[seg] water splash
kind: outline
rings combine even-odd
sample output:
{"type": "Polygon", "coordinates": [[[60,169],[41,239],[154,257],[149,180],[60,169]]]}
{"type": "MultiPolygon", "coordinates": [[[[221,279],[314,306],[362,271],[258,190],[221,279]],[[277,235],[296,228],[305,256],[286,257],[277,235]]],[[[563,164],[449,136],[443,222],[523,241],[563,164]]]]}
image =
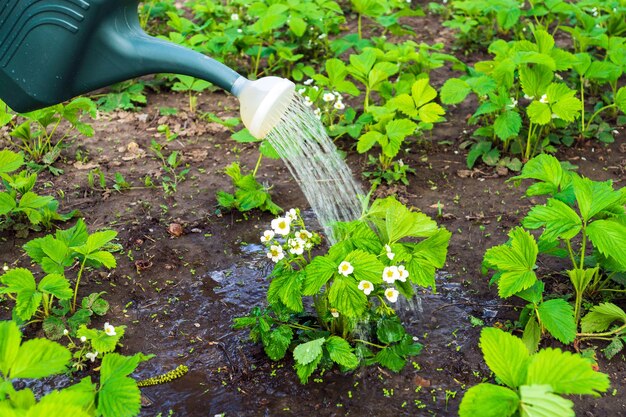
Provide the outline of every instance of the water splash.
{"type": "Polygon", "coordinates": [[[287,110],[266,138],[276,150],[297,182],[315,213],[331,244],[335,243],[336,239],[332,232],[332,223],[339,221],[349,221],[359,218],[361,214],[361,207],[358,196],[364,194],[361,188],[354,179],[351,171],[339,154],[336,148],[327,134],[323,125],[299,95],[295,95],[287,110]]]}

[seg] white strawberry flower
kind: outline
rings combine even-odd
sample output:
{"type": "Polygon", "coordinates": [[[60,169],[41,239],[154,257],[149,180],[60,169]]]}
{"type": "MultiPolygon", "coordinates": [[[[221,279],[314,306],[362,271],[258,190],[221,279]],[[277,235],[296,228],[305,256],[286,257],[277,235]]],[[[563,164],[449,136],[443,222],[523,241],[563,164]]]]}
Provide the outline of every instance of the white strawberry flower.
{"type": "Polygon", "coordinates": [[[267,257],[271,259],[272,261],[276,263],[283,259],[285,255],[284,254],[282,247],[277,245],[271,245],[269,252],[267,253],[267,257]]]}
{"type": "Polygon", "coordinates": [[[92,361],[90,362],[95,362],[95,358],[96,359],[98,355],[98,351],[94,351],[96,352],[89,352],[85,354],[86,359],[88,359],[92,361]]]}
{"type": "Polygon", "coordinates": [[[231,13],[231,20],[236,21],[240,20],[239,19],[239,15],[237,13],[233,13],[232,15],[231,13]]]}
{"type": "Polygon", "coordinates": [[[6,272],[9,270],[9,266],[5,264],[4,264],[2,268],[3,271],[6,272]]]}
{"type": "Polygon", "coordinates": [[[284,236],[290,233],[290,220],[286,217],[279,217],[274,219],[271,222],[271,226],[275,233],[284,236]]]}
{"type": "Polygon", "coordinates": [[[524,98],[528,100],[533,100],[534,98],[534,96],[530,96],[526,94],[524,94],[524,98]]]}
{"type": "Polygon", "coordinates": [[[286,212],[285,217],[286,218],[291,222],[297,220],[298,217],[296,209],[293,209],[293,208],[286,212]]]}
{"type": "Polygon", "coordinates": [[[266,230],[261,237],[261,242],[264,243],[270,242],[274,237],[275,236],[275,232],[272,230],[266,230]]]}
{"type": "Polygon", "coordinates": [[[108,322],[107,321],[104,325],[104,332],[105,332],[107,336],[115,336],[116,334],[115,327],[108,322]]]}
{"type": "Polygon", "coordinates": [[[406,269],[404,265],[400,265],[399,267],[398,265],[398,270],[400,277],[397,279],[402,282],[406,282],[406,280],[409,276],[409,271],[407,270],[406,269]]]}
{"type": "Polygon", "coordinates": [[[80,339],[81,342],[84,343],[88,340],[87,339],[86,336],[81,336],[80,339]]]}
{"type": "Polygon", "coordinates": [[[391,248],[387,243],[385,246],[386,253],[386,257],[387,255],[388,259],[393,260],[395,256],[395,253],[393,253],[391,248]]]}
{"type": "Polygon", "coordinates": [[[310,98],[311,97],[306,96],[304,100],[304,104],[309,107],[313,104],[313,103],[310,98]]]}
{"type": "Polygon", "coordinates": [[[313,84],[314,80],[312,79],[308,79],[302,83],[307,86],[308,86],[312,84],[313,84]]]}
{"type": "Polygon", "coordinates": [[[374,288],[373,284],[369,281],[365,280],[361,280],[358,285],[358,289],[364,292],[365,295],[369,295],[373,290],[374,288]]]}
{"type": "Polygon", "coordinates": [[[343,102],[339,100],[338,100],[334,103],[333,107],[338,110],[342,110],[345,109],[345,106],[343,102]]]}
{"type": "Polygon", "coordinates": [[[540,103],[548,103],[548,101],[547,94],[543,94],[540,99],[540,103]]]}
{"type": "Polygon", "coordinates": [[[510,109],[511,109],[515,108],[518,104],[518,100],[517,100],[514,98],[510,98],[510,105],[509,103],[506,107],[510,109]]]}
{"type": "Polygon", "coordinates": [[[295,233],[297,238],[298,238],[306,242],[312,238],[312,233],[304,229],[302,229],[295,233]]]}
{"type": "Polygon", "coordinates": [[[339,274],[341,274],[347,277],[349,275],[354,271],[354,268],[349,261],[344,261],[339,265],[338,270],[339,274]]]}
{"type": "Polygon", "coordinates": [[[397,301],[399,294],[399,292],[394,288],[387,288],[384,293],[386,295],[385,296],[389,302],[394,303],[397,301]]]}
{"type": "Polygon", "coordinates": [[[68,329],[64,329],[63,331],[63,335],[67,335],[69,334],[69,330],[68,329]]]}
{"type": "Polygon", "coordinates": [[[291,254],[298,255],[302,255],[304,251],[304,247],[305,243],[304,241],[298,238],[294,238],[296,239],[289,239],[288,243],[290,248],[289,251],[291,254]]]}
{"type": "Polygon", "coordinates": [[[306,92],[306,88],[301,88],[297,90],[300,95],[302,95],[306,92]]]}
{"type": "Polygon", "coordinates": [[[338,318],[340,314],[339,313],[337,309],[332,308],[331,307],[330,312],[332,316],[332,317],[337,318],[338,318]]]}
{"type": "Polygon", "coordinates": [[[335,101],[336,98],[334,94],[330,93],[325,93],[322,98],[324,102],[330,102],[335,101]]]}
{"type": "Polygon", "coordinates": [[[393,283],[400,278],[400,274],[397,266],[388,266],[390,267],[385,267],[383,271],[382,276],[383,281],[384,281],[391,284],[393,283]]]}

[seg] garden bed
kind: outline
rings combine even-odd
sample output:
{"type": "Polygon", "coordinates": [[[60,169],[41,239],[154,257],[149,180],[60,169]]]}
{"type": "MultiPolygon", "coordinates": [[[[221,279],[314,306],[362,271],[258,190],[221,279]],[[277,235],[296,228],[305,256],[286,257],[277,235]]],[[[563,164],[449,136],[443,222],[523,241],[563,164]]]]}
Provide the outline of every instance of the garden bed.
{"type": "MultiPolygon", "coordinates": [[[[258,155],[256,145],[233,142],[226,127],[201,119],[196,115],[208,111],[225,118],[237,115],[237,100],[221,92],[203,92],[198,96],[198,113],[186,112],[188,96],[173,92],[149,93],[145,107],[136,112],[118,111],[99,114],[93,137],[74,141],[54,166],[65,171],[59,176],[41,173],[39,193],[54,195],[60,201],[60,212],[79,210],[90,230],[107,227],[117,231],[122,250],[116,254],[117,267],[110,272],[103,269],[88,273],[81,283],[83,294],[104,291],[111,306],[105,320],[115,325],[127,325],[120,353],[129,355],[140,352],[157,356],[141,366],[135,375],[138,379],[169,371],[184,363],[190,368],[188,374],[172,382],[142,389],[144,406],[140,415],[186,416],[207,415],[245,416],[314,415],[319,416],[456,415],[463,393],[472,386],[492,378],[478,345],[481,325],[505,328],[516,319],[522,302],[501,299],[480,268],[485,250],[506,241],[508,231],[517,225],[533,204],[543,203],[542,197],[524,198],[525,188],[506,181],[514,174],[504,167],[494,168],[479,163],[474,169],[467,169],[465,151],[458,146],[468,139],[466,117],[473,112],[465,105],[449,106],[445,122],[437,125],[421,142],[400,156],[416,173],[408,177],[409,184],[381,185],[375,196],[395,195],[401,201],[422,211],[452,232],[446,264],[438,274],[436,292],[422,290],[414,300],[399,305],[398,312],[409,332],[418,336],[425,349],[399,374],[377,366],[365,367],[343,374],[337,370],[314,375],[307,385],[301,385],[292,369],[293,359],[272,363],[260,347],[250,342],[246,332],[232,330],[232,318],[246,314],[253,306],[263,304],[272,266],[258,240],[273,218],[270,214],[227,212],[217,206],[215,192],[230,189],[231,182],[223,173],[224,167],[235,161],[252,170],[258,155]],[[168,144],[168,150],[178,150],[191,169],[172,195],[144,185],[146,176],[156,179],[163,175],[161,162],[149,152],[151,139],[164,137],[156,128],[165,123],[180,136],[168,144]],[[88,172],[99,167],[110,185],[118,172],[131,187],[119,192],[108,186],[103,190],[88,184],[88,172]],[[176,115],[162,116],[162,107],[180,109],[176,115]]],[[[626,168],[626,131],[620,130],[614,143],[606,145],[589,139],[560,150],[556,156],[577,166],[579,173],[597,181],[612,180],[617,188],[623,187],[626,168]]],[[[609,361],[598,353],[599,369],[611,377],[611,389],[599,399],[571,396],[578,416],[626,416],[626,363],[621,353],[609,361]]],[[[285,209],[300,208],[311,221],[315,221],[307,202],[281,161],[265,159],[256,177],[270,184],[273,201],[285,209]]],[[[26,265],[21,246],[38,233],[22,239],[7,230],[0,233],[0,264],[26,265]]],[[[356,154],[348,141],[340,140],[336,145],[348,152],[348,162],[358,180],[368,168],[366,155],[356,154]]],[[[436,16],[413,18],[427,21],[419,40],[433,42],[438,35],[449,41],[436,16]]],[[[555,275],[543,279],[551,292],[560,293],[565,278],[555,275]]],[[[438,89],[453,71],[444,68],[430,77],[438,89]]],[[[2,319],[11,319],[10,305],[0,304],[2,319]]],[[[564,346],[548,339],[541,346],[564,346]]],[[[624,300],[618,297],[612,302],[624,307],[624,300]]],[[[103,317],[92,324],[99,328],[105,321],[103,317]]],[[[584,343],[580,349],[604,345],[584,343]]],[[[54,378],[47,386],[54,386],[59,380],[54,378]]]]}

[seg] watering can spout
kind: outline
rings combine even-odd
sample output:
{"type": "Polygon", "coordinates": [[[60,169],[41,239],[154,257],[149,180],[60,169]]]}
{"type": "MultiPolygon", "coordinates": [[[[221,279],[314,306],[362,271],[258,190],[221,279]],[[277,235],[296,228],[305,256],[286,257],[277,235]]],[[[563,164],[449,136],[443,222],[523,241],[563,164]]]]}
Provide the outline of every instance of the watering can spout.
{"type": "Polygon", "coordinates": [[[19,112],[25,112],[55,104],[85,93],[119,82],[140,76],[157,73],[177,73],[206,80],[237,96],[241,102],[242,120],[254,136],[261,138],[279,121],[295,91],[295,85],[289,81],[275,77],[268,77],[255,81],[250,81],[225,65],[209,57],[170,42],[152,37],[145,33],[139,24],[137,0],[50,0],[43,2],[36,0],[0,0],[0,96],[10,107],[19,112]]]}

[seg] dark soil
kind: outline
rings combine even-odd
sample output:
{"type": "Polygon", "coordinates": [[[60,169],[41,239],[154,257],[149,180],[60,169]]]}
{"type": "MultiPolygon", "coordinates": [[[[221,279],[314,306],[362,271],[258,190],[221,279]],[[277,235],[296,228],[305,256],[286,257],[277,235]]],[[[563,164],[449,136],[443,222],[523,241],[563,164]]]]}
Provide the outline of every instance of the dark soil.
{"type": "MultiPolygon", "coordinates": [[[[306,387],[299,384],[290,360],[273,364],[260,347],[247,341],[247,333],[231,330],[232,319],[265,302],[266,277],[271,269],[262,247],[256,243],[272,217],[266,214],[220,213],[214,195],[219,189],[231,190],[222,169],[235,160],[252,169],[258,155],[254,145],[235,144],[226,128],[187,113],[187,97],[171,92],[148,96],[148,106],[137,112],[102,113],[95,123],[96,137],[75,141],[57,165],[66,172],[57,178],[43,173],[38,184],[47,184],[40,192],[57,195],[63,212],[78,208],[92,231],[106,227],[116,230],[124,252],[117,254],[118,267],[113,271],[92,271],[84,278],[82,292],[105,291],[112,308],[105,320],[117,325],[128,325],[120,353],[155,353],[156,357],[140,367],[137,378],[152,376],[185,364],[191,369],[187,375],[171,383],[143,389],[146,404],[141,416],[166,415],[171,408],[176,416],[212,416],[223,412],[228,416],[329,416],[456,415],[464,390],[491,377],[477,345],[480,328],[470,325],[470,315],[483,320],[486,326],[503,325],[517,317],[515,302],[500,299],[481,271],[481,258],[488,247],[505,242],[508,230],[517,224],[536,200],[523,198],[523,190],[506,181],[512,174],[484,166],[468,171],[459,144],[467,139],[465,118],[471,110],[461,107],[449,110],[448,122],[436,128],[429,138],[413,145],[401,158],[417,172],[409,178],[411,185],[379,188],[380,195],[392,194],[433,217],[453,233],[446,266],[438,278],[437,293],[423,292],[409,305],[401,306],[399,314],[426,348],[399,375],[374,366],[343,375],[337,371],[315,376],[306,387]],[[180,136],[167,147],[181,152],[191,169],[188,179],[180,183],[176,193],[168,197],[160,189],[143,187],[145,175],[158,184],[163,173],[159,162],[149,150],[152,138],[165,142],[156,127],[167,122],[180,136]],[[134,187],[124,192],[92,190],[87,183],[88,169],[98,166],[106,175],[110,186],[115,173],[121,173],[134,187]],[[177,116],[159,117],[159,107],[181,108],[177,116]],[[173,222],[182,226],[183,234],[176,238],[167,231],[173,222]],[[77,151],[89,157],[82,163],[76,162],[77,151]]],[[[595,180],[612,179],[618,187],[624,185],[626,162],[626,134],[623,130],[616,143],[606,146],[596,142],[581,143],[556,155],[579,166],[579,172],[595,180]]],[[[609,361],[598,355],[600,370],[611,374],[612,390],[598,399],[572,397],[579,416],[626,416],[626,365],[622,354],[609,361]]],[[[274,201],[285,209],[296,207],[307,210],[307,202],[281,161],[264,160],[259,175],[271,185],[274,201]]],[[[198,114],[208,111],[227,116],[236,115],[237,101],[221,92],[201,94],[198,114]]],[[[27,241],[4,231],[0,236],[0,263],[27,263],[19,247],[27,241]]],[[[435,17],[429,17],[419,40],[431,42],[445,35],[435,17]]],[[[366,168],[366,158],[349,149],[352,144],[342,143],[357,179],[366,168]]],[[[561,277],[546,277],[548,287],[557,285],[561,277]]],[[[8,306],[2,304],[2,318],[9,318],[8,306]]],[[[441,70],[440,78],[449,76],[449,70],[441,70]]]]}

